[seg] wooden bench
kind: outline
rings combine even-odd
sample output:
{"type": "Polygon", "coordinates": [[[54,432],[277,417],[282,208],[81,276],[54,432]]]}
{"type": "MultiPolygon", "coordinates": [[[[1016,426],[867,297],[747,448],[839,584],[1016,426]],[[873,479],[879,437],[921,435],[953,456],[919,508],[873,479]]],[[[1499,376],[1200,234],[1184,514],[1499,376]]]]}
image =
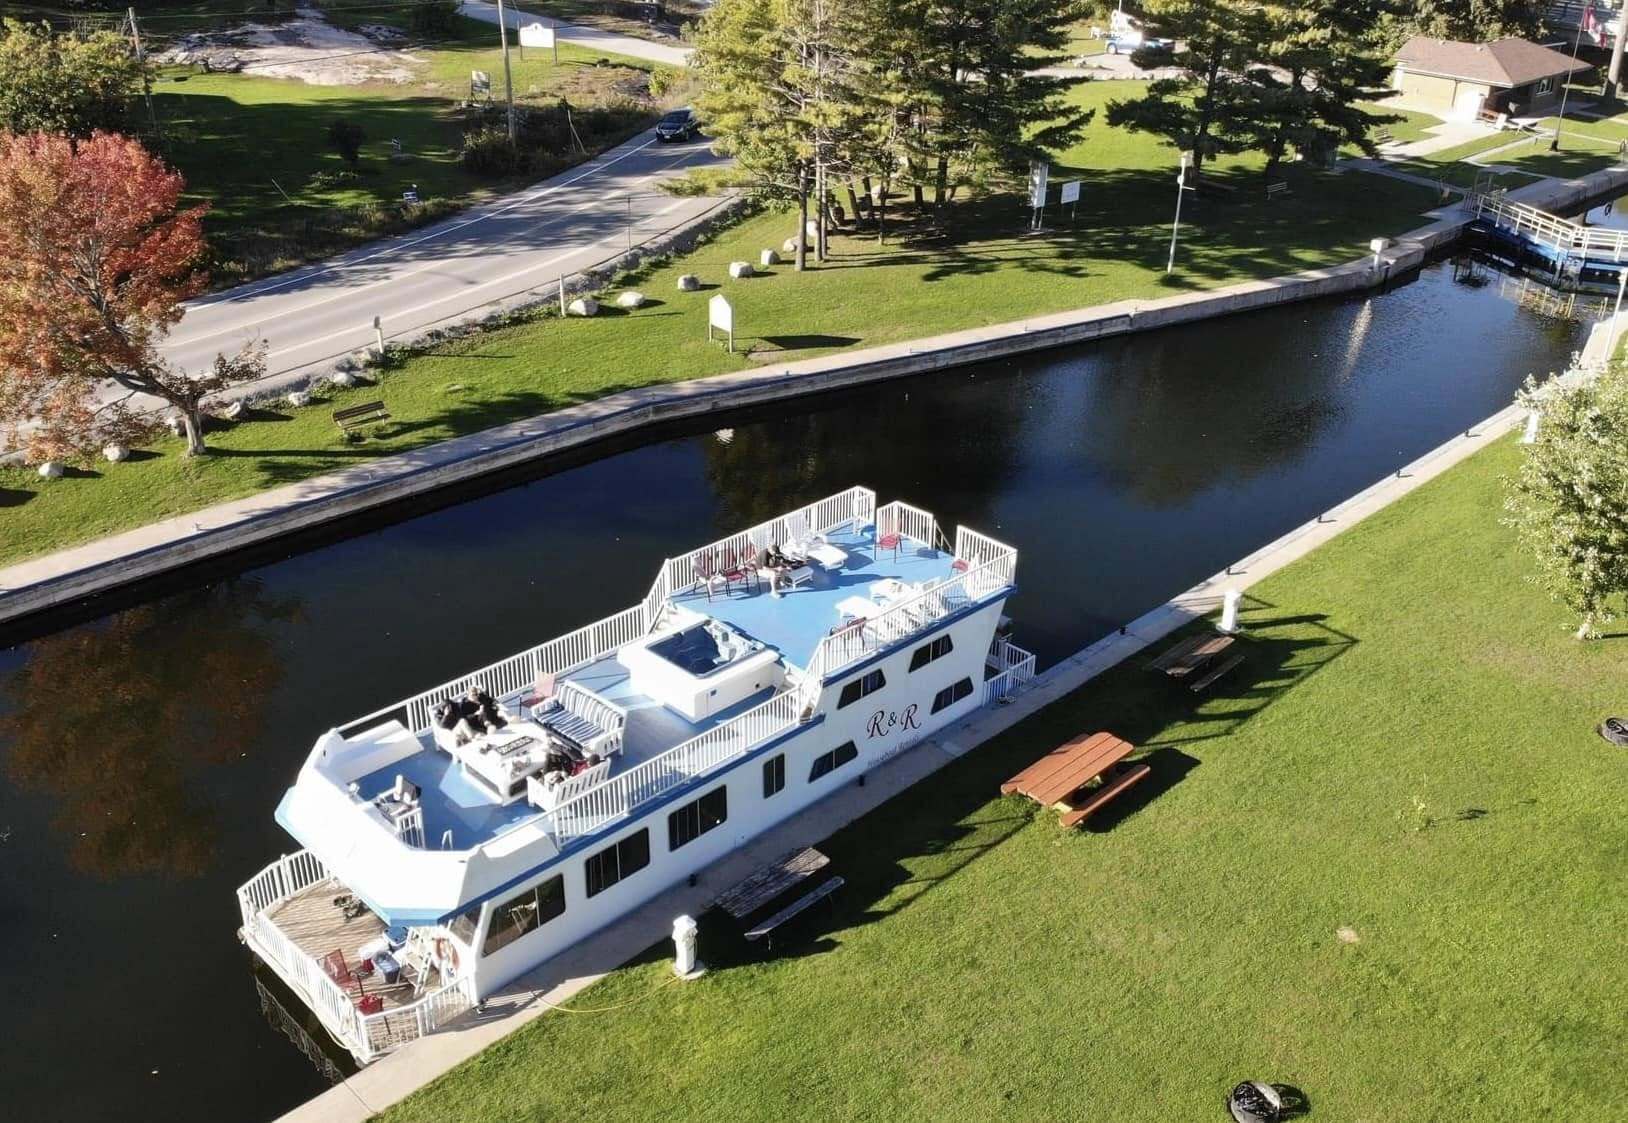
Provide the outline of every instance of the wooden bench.
{"type": "Polygon", "coordinates": [[[1268,201],[1288,193],[1289,189],[1289,184],[1285,181],[1277,181],[1266,184],[1265,194],[1268,201]]]}
{"type": "MultiPolygon", "coordinates": [[[[745,933],[745,940],[752,941],[771,936],[775,930],[815,903],[828,897],[846,883],[839,874],[822,883],[753,927],[745,933]]],[[[772,938],[768,943],[772,949],[772,938]]]]}
{"type": "Polygon", "coordinates": [[[1374,134],[1373,139],[1376,146],[1381,146],[1390,143],[1395,139],[1392,132],[1389,128],[1381,128],[1378,132],[1374,134]]]}
{"type": "Polygon", "coordinates": [[[1245,654],[1237,653],[1218,663],[1189,685],[1189,690],[1195,694],[1200,693],[1240,665],[1245,661],[1245,654]]]}
{"type": "Polygon", "coordinates": [[[1099,732],[1076,738],[1043,757],[1000,786],[1002,794],[1022,793],[1043,806],[1058,806],[1063,812],[1061,823],[1067,827],[1073,827],[1149,774],[1152,770],[1145,763],[1125,761],[1137,747],[1109,733],[1099,732]]]}
{"type": "Polygon", "coordinates": [[[333,419],[342,431],[348,434],[358,431],[360,427],[371,422],[388,420],[390,416],[382,400],[359,404],[332,412],[333,419]]]}

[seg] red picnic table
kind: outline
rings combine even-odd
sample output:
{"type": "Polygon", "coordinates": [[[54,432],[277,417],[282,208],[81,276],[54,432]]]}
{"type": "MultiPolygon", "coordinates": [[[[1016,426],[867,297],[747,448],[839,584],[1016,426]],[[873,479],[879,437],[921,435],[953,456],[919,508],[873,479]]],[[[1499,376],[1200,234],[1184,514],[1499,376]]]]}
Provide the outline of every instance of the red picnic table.
{"type": "Polygon", "coordinates": [[[1045,806],[1058,806],[1062,813],[1061,824],[1072,828],[1151,772],[1148,764],[1124,760],[1136,749],[1134,745],[1107,732],[1098,732],[1075,738],[1049,753],[1001,785],[1002,794],[1020,793],[1045,806]]]}

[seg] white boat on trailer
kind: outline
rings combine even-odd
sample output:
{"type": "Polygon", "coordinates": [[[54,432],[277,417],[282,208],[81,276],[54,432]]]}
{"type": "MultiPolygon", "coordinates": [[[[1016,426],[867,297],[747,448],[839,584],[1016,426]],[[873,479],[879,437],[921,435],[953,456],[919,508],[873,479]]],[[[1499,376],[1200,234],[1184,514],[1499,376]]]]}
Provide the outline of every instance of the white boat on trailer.
{"type": "Polygon", "coordinates": [[[245,942],[363,1064],[445,1024],[514,979],[973,709],[999,701],[1032,676],[1035,658],[1006,639],[1002,609],[1014,587],[1016,550],[962,526],[949,543],[932,514],[857,487],[665,561],[646,598],[623,612],[363,717],[320,737],[276,811],[277,820],[305,849],[277,860],[238,890],[245,942]],[[461,725],[456,706],[473,691],[490,697],[483,722],[477,703],[461,725]]]}

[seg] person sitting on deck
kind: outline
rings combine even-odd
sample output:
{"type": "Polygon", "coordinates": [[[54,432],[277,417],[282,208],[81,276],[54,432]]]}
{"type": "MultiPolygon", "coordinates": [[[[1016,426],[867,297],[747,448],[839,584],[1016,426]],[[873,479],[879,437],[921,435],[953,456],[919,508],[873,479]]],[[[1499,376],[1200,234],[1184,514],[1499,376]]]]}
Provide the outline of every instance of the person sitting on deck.
{"type": "Polygon", "coordinates": [[[460,716],[479,734],[492,732],[505,727],[508,723],[507,717],[495,699],[479,684],[470,688],[459,704],[460,716]]]}
{"type": "Polygon", "coordinates": [[[777,546],[771,545],[759,550],[754,560],[754,565],[758,572],[767,579],[772,596],[779,597],[782,584],[786,581],[792,563],[782,554],[777,546]]]}
{"type": "Polygon", "coordinates": [[[474,740],[484,730],[478,731],[465,715],[462,703],[447,699],[438,705],[433,714],[433,719],[439,728],[453,732],[457,744],[462,745],[474,740]]]}

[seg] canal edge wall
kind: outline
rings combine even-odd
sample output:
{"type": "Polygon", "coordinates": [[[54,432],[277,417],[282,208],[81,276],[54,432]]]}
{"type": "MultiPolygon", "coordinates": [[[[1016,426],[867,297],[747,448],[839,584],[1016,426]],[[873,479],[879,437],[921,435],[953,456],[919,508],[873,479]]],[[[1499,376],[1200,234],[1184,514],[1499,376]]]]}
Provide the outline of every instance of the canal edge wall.
{"type": "MultiPolygon", "coordinates": [[[[490,999],[482,1011],[388,1055],[281,1117],[282,1123],[362,1123],[551,1009],[566,1003],[609,973],[645,952],[679,915],[700,915],[719,891],[791,849],[813,846],[970,751],[1193,622],[1217,612],[1227,590],[1243,592],[1523,425],[1525,409],[1511,405],[1120,628],[1041,672],[1007,704],[984,709],[890,759],[867,774],[864,786],[850,784],[702,870],[695,886],[681,884],[663,892],[592,937],[533,970],[490,999]]],[[[1242,621],[1247,632],[1249,606],[1246,598],[1242,621]]]]}
{"type": "MultiPolygon", "coordinates": [[[[1398,238],[1380,254],[1339,265],[1207,291],[1145,300],[1129,300],[765,368],[631,390],[196,511],[0,569],[0,626],[122,587],[498,471],[660,424],[751,406],[1207,319],[1373,288],[1421,266],[1429,255],[1457,241],[1468,224],[1468,217],[1448,209],[1431,223],[1398,238]]],[[[1523,198],[1534,205],[1571,206],[1628,187],[1628,169],[1610,169],[1523,198]]]]}

